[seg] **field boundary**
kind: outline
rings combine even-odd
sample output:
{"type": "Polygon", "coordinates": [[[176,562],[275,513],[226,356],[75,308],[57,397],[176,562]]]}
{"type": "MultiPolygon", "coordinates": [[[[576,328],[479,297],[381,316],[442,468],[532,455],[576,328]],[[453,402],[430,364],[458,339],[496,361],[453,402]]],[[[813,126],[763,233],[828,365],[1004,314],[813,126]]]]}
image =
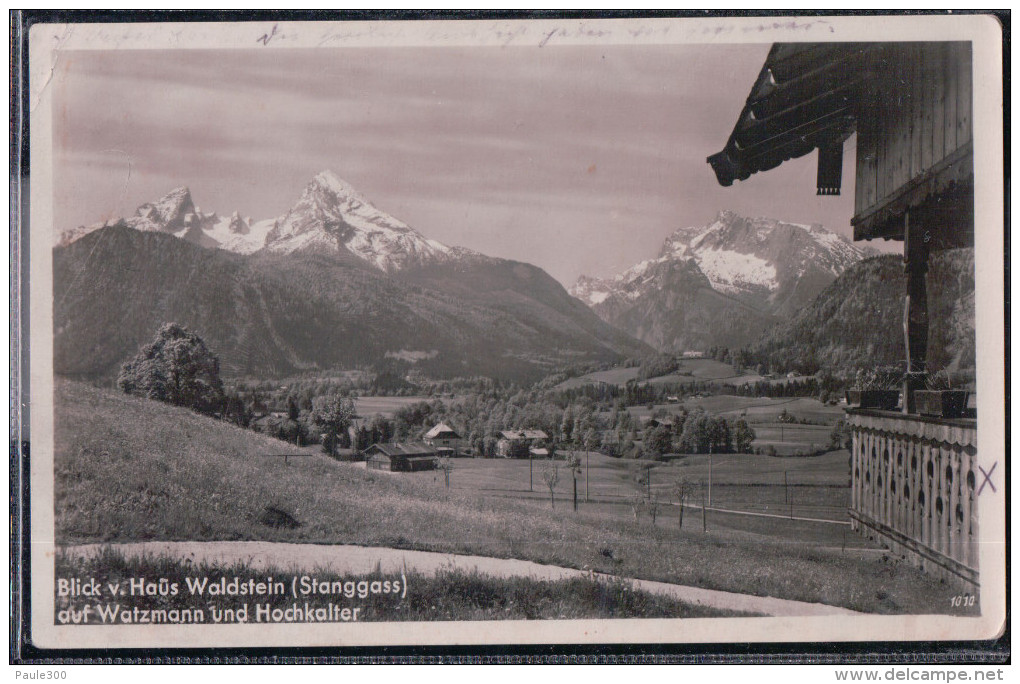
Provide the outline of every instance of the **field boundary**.
{"type": "MultiPolygon", "coordinates": [[[[708,511],[717,512],[727,514],[740,515],[798,521],[825,523],[850,526],[850,521],[839,521],[826,519],[812,518],[774,514],[760,513],[730,509],[725,509],[713,507],[704,507],[693,504],[684,504],[685,508],[700,510],[704,509],[708,511]]],[[[677,505],[670,503],[669,505],[677,505]]]]}

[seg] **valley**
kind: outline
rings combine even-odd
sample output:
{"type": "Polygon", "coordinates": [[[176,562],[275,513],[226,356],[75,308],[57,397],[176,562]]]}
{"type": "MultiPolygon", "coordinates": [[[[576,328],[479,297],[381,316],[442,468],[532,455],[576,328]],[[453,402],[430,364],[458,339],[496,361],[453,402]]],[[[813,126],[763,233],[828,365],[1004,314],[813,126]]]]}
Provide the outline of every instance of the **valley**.
{"type": "MultiPolygon", "coordinates": [[[[899,341],[895,323],[903,286],[895,257],[875,257],[822,227],[720,212],[709,225],[675,230],[658,254],[611,279],[581,278],[569,291],[540,267],[442,244],[384,212],[331,171],[316,175],[288,211],[273,220],[201,212],[185,186],[140,207],[133,216],[66,231],[54,249],[55,366],[58,376],[57,527],[60,544],[246,541],[414,550],[527,561],[632,581],[651,581],[877,613],[929,612],[948,589],[849,530],[850,492],[842,394],[855,370],[881,359],[895,364],[899,341]],[[179,351],[181,335],[199,338],[214,397],[196,412],[152,400],[195,358],[179,351]],[[143,381],[124,382],[126,363],[131,358],[143,381]],[[161,343],[178,355],[152,357],[161,343]]],[[[934,267],[933,309],[951,324],[933,329],[932,356],[963,378],[973,366],[973,254],[953,251],[934,267]]],[[[643,617],[691,607],[643,600],[632,609],[643,617]]],[[[461,576],[430,588],[440,601],[461,576]]],[[[575,592],[576,585],[548,585],[540,591],[575,592]]],[[[450,614],[481,614],[455,602],[450,614]]]]}

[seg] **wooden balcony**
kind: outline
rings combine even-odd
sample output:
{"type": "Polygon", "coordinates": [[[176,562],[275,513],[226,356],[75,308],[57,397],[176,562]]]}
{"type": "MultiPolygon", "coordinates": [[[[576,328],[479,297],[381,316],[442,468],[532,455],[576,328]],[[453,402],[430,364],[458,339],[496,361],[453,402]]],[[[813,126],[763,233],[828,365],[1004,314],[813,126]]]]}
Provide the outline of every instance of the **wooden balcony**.
{"type": "Polygon", "coordinates": [[[867,409],[851,409],[846,413],[853,435],[851,458],[851,526],[858,532],[881,543],[926,571],[967,589],[976,589],[979,585],[978,562],[978,523],[975,499],[977,439],[976,421],[971,419],[946,419],[867,409]]]}

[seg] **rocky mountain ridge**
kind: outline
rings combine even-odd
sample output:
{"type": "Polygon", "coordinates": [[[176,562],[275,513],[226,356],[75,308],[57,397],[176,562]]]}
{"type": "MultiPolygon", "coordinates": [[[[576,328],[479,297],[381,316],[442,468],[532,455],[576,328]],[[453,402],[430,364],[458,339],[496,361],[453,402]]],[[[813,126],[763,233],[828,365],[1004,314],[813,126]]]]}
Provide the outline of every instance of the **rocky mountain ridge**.
{"type": "Polygon", "coordinates": [[[464,248],[455,248],[426,237],[403,222],[380,210],[352,186],[328,169],[316,175],[306,186],[297,201],[280,217],[255,221],[236,212],[228,216],[202,212],[193,202],[190,190],[183,186],[175,189],[159,200],[141,205],[133,216],[63,231],[58,241],[58,246],[66,246],[88,234],[111,225],[121,225],[140,231],[170,234],[203,247],[220,249],[241,254],[251,254],[262,251],[288,253],[303,250],[326,250],[353,256],[384,272],[391,273],[406,268],[450,261],[472,253],[464,248]]]}
{"type": "Polygon", "coordinates": [[[680,228],[666,238],[658,256],[641,262],[613,278],[604,279],[581,276],[569,292],[589,305],[600,317],[666,352],[716,345],[734,346],[747,343],[770,324],[788,318],[806,305],[845,270],[869,254],[822,226],[791,223],[769,218],[746,218],[725,210],[706,226],[680,228]],[[712,321],[713,315],[726,322],[727,327],[712,321]],[[710,307],[704,311],[689,308],[710,307]]]}

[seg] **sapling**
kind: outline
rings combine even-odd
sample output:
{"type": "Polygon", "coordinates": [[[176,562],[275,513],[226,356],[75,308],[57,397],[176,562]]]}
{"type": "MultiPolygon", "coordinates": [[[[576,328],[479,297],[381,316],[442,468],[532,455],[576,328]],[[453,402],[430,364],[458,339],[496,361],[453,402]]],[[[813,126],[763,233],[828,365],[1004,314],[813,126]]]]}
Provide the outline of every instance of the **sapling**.
{"type": "Polygon", "coordinates": [[[555,503],[554,492],[559,480],[558,466],[554,465],[544,467],[542,475],[545,482],[550,491],[551,507],[555,509],[555,503]]]}

